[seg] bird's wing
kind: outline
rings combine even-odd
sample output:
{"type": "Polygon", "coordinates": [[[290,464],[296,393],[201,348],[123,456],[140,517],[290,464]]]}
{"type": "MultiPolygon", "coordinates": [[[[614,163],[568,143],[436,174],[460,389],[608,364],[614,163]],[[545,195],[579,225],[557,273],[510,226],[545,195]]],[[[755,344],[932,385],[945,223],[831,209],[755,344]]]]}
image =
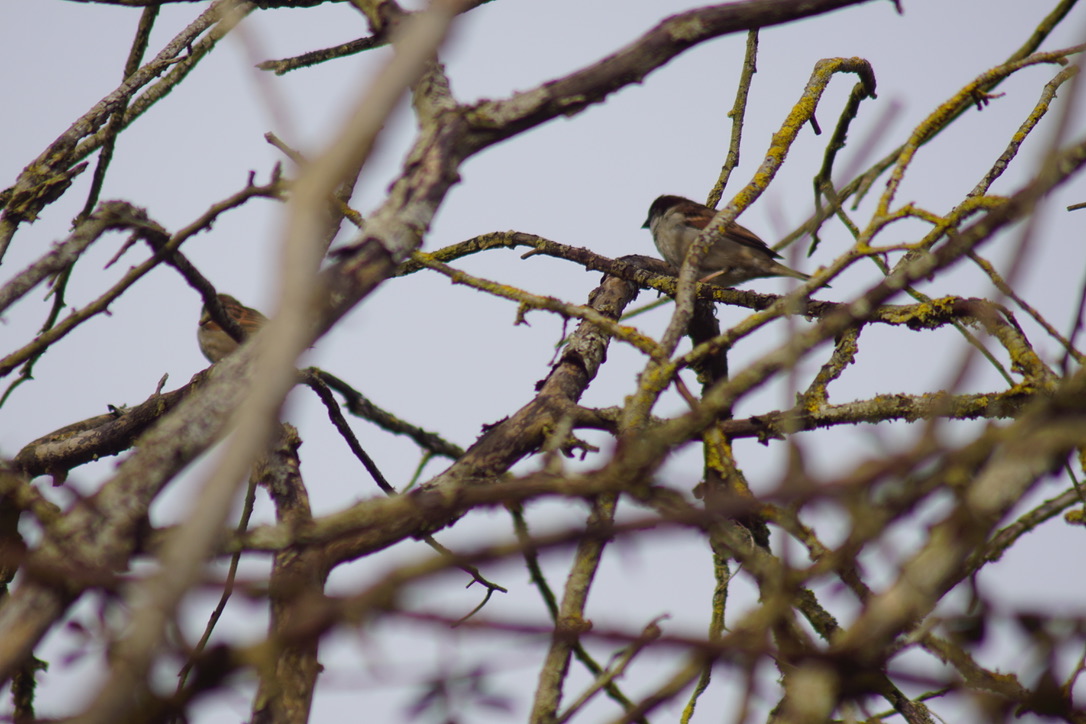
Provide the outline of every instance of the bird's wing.
{"type": "MultiPolygon", "coordinates": [[[[726,239],[761,253],[772,259],[781,258],[779,254],[770,248],[763,240],[750,230],[734,222],[727,227],[724,237],[726,239]]],[[[698,204],[701,208],[689,211],[687,218],[689,224],[700,230],[704,230],[717,212],[711,208],[698,204]]]]}
{"type": "Polygon", "coordinates": [[[733,223],[726,231],[725,238],[764,254],[772,259],[780,258],[780,255],[772,249],[759,237],[748,229],[738,224],[733,223]]]}

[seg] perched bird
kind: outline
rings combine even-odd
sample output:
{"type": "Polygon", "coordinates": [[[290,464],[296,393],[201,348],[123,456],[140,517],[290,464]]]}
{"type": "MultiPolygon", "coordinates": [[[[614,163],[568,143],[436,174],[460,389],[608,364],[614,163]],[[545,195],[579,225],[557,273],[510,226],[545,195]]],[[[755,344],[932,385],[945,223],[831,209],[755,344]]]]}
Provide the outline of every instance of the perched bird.
{"type": "MultiPolygon", "coordinates": [[[[210,362],[217,362],[234,351],[239,345],[219,324],[212,319],[205,305],[201,314],[197,336],[201,351],[210,362]]],[[[218,293],[217,298],[230,318],[237,322],[244,332],[246,338],[259,330],[268,319],[258,311],[243,305],[233,296],[218,293]]]]}
{"type": "MultiPolygon", "coordinates": [[[[727,226],[723,237],[715,241],[698,263],[697,277],[699,281],[725,287],[731,287],[751,279],[784,275],[806,281],[810,276],[791,269],[776,261],[780,256],[751,231],[733,222],[727,226]]],[[[670,195],[664,195],[657,198],[650,207],[648,216],[642,228],[650,229],[656,246],[665,260],[677,269],[681,267],[690,246],[717,213],[714,209],[686,198],[670,195]]]]}

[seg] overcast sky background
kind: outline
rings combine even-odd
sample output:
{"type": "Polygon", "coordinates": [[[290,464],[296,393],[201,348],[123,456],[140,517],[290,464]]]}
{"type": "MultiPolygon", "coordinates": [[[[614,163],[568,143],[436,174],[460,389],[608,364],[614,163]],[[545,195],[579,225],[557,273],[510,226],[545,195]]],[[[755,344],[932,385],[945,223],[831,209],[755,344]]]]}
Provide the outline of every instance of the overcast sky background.
{"type": "MultiPolygon", "coordinates": [[[[730,35],[699,46],[582,114],[550,123],[470,159],[438,215],[423,248],[433,250],[485,232],[514,229],[613,256],[655,252],[648,232],[640,229],[650,201],[663,192],[704,200],[724,161],[745,35],[730,35]]],[[[262,183],[283,155],[263,140],[268,130],[308,155],[317,153],[388,52],[385,48],[277,77],[252,68],[260,60],[292,56],[366,35],[364,20],[347,3],[256,13],[196,68],[193,75],[122,135],[101,198],[130,200],[173,232],[243,186],[251,170],[262,183]]],[[[747,181],[820,58],[857,55],[871,62],[878,81],[878,100],[865,102],[838,165],[838,181],[895,148],[935,106],[1019,47],[1056,2],[1011,0],[903,0],[903,17],[884,1],[762,31],[741,152],[725,201],[747,181]]],[[[562,334],[560,319],[534,311],[527,326],[513,326],[517,307],[421,272],[383,285],[321,341],[306,359],[342,377],[389,410],[467,448],[484,425],[510,414],[531,398],[562,334]]],[[[195,341],[200,299],[171,268],[160,266],[97,318],[55,345],[0,411],[0,455],[11,457],[27,442],[60,426],[147,398],[165,372],[172,390],[206,366],[195,341]]],[[[27,163],[118,83],[140,10],[58,1],[6,0],[0,6],[0,75],[7,100],[0,146],[0,187],[9,186],[27,163]]],[[[441,56],[459,101],[505,97],[595,62],[675,13],[703,3],[587,0],[497,1],[462,16],[441,56]]],[[[387,619],[327,642],[312,721],[328,721],[364,711],[372,721],[395,721],[427,675],[484,667],[494,689],[512,697],[513,714],[469,709],[472,722],[524,720],[545,641],[448,631],[387,619]]],[[[660,532],[612,546],[589,604],[589,615],[635,632],[665,612],[667,632],[704,636],[710,611],[711,555],[693,535],[660,532]]],[[[999,89],[1007,95],[968,115],[920,152],[897,197],[941,214],[954,206],[987,171],[1058,68],[1040,65],[1015,75],[999,89]]],[[[256,307],[273,306],[282,205],[259,199],[225,215],[183,250],[219,288],[256,307]]],[[[831,402],[944,388],[965,348],[956,331],[865,330],[858,362],[830,390],[831,402]]],[[[1081,567],[1081,533],[1054,520],[981,575],[980,586],[1006,614],[1042,605],[1082,615],[1086,581],[1066,572],[1081,567]]],[[[1086,184],[1079,178],[1052,195],[1039,215],[1034,249],[1017,289],[1065,333],[1086,263],[1081,217],[1063,207],[1086,200],[1086,184]]],[[[740,221],[772,242],[802,223],[812,210],[811,181],[854,76],[836,77],[816,113],[824,135],[803,129],[776,181],[740,221]]],[[[303,472],[317,516],[377,493],[308,390],[294,392],[284,418],[301,427],[303,472]]],[[[495,250],[456,263],[471,273],[581,303],[601,277],[558,260],[495,250]]],[[[52,663],[39,688],[39,717],[77,712],[102,671],[99,650],[65,663],[85,646],[68,632],[48,639],[38,654],[52,663]]],[[[828,476],[916,438],[918,427],[901,424],[798,435],[815,474],[828,476]]],[[[90,170],[33,225],[21,227],[0,270],[5,282],[65,235],[90,186],[90,170]]],[[[365,215],[379,204],[413,137],[414,121],[403,103],[359,181],[353,205],[365,215]]],[[[114,234],[81,259],[67,291],[73,307],[92,300],[147,253],[141,246],[104,271],[123,238],[114,234]]],[[[486,576],[510,588],[484,611],[493,618],[545,622],[545,612],[519,562],[485,568],[486,576]]],[[[617,404],[634,389],[642,359],[626,346],[612,344],[606,366],[581,402],[593,406],[617,404]]],[[[392,483],[402,487],[420,460],[415,446],[354,419],[355,433],[392,483]]],[[[934,504],[865,559],[874,585],[885,585],[940,509],[934,504]]],[[[331,592],[355,592],[399,562],[431,555],[423,545],[411,542],[340,569],[332,576],[331,592]]],[[[462,616],[482,595],[452,573],[412,593],[407,606],[462,616]]],[[[31,340],[51,304],[38,288],[0,318],[4,354],[31,340]]],[[[773,490],[785,466],[785,446],[739,441],[736,454],[755,490],[773,490]]],[[[470,515],[438,538],[455,549],[511,536],[506,513],[470,515]]],[[[963,263],[921,289],[931,295],[993,296],[992,286],[978,269],[963,263]]],[[[200,724],[244,720],[250,707],[251,681],[233,683],[234,699],[211,698],[198,707],[200,724]]],[[[254,640],[266,631],[260,607],[237,599],[219,629],[223,641],[254,640]]],[[[641,658],[623,683],[633,699],[661,683],[678,658],[656,652],[641,658]]],[[[1045,122],[992,192],[1009,193],[1032,175],[1053,123],[1045,122]]],[[[74,469],[66,489],[41,488],[61,504],[92,491],[113,472],[116,459],[74,469]]],[[[183,3],[164,7],[152,35],[149,58],[207,6],[183,3]]],[[[739,685],[720,667],[694,721],[720,721],[739,685]]],[[[202,468],[197,464],[154,507],[156,525],[179,520],[202,468]]],[[[690,490],[701,477],[701,452],[693,446],[676,455],[660,477],[678,490],[690,490]]],[[[731,357],[733,371],[776,346],[789,327],[780,321],[744,341],[731,357]]],[[[584,521],[583,505],[546,503],[530,508],[535,531],[584,521]]],[[[810,272],[848,248],[851,238],[836,220],[824,228],[822,249],[793,265],[810,272]]],[[[878,269],[858,264],[819,297],[848,300],[877,282],[878,269]]],[[[737,417],[787,407],[794,393],[781,382],[744,398],[737,417]]],[[[983,663],[1008,665],[1032,654],[1006,631],[981,649],[983,663]]],[[[1086,41],[1086,9],[1078,7],[1041,49],[1050,50],[1086,41]]],[[[843,520],[828,509],[810,518],[828,545],[844,535],[843,520]]],[[[1003,388],[992,368],[978,363],[964,386],[971,392],[1003,388]]],[[[728,609],[731,622],[757,597],[740,574],[728,609]]],[[[1052,364],[1059,348],[1018,312],[1029,337],[1052,364]]],[[[831,584],[819,591],[844,621],[854,605],[831,584]]],[[[197,638],[211,599],[190,601],[188,636],[197,638]]],[[[545,556],[551,584],[561,590],[568,553],[545,556]]],[[[927,229],[923,224],[899,224],[880,239],[914,241],[927,229]]],[[[669,306],[638,318],[641,328],[659,335],[667,321],[669,306]]],[[[89,629],[102,625],[90,598],[72,612],[89,629]]],[[[983,250],[988,259],[1004,261],[1016,230],[983,250]]],[[[1063,478],[1043,486],[1022,509],[1065,488],[1063,478]]],[[[617,710],[598,701],[584,721],[606,721],[617,710]]],[[[684,409],[677,397],[665,396],[655,413],[672,415],[684,409]]],[[[745,286],[761,291],[784,292],[785,280],[762,280],[745,286]]],[[[574,664],[566,701],[589,679],[574,664]]],[[[800,367],[802,388],[828,350],[800,367]]],[[[721,306],[721,324],[735,324],[745,312],[721,306]]],[[[947,435],[964,435],[984,423],[948,426],[947,435]]],[[[257,522],[271,520],[272,511],[262,495],[257,522]]],[[[1076,110],[1068,131],[1081,135],[1083,114],[1076,110]]],[[[263,562],[243,569],[255,578],[267,570],[263,562]]],[[[778,694],[767,686],[762,703],[771,707],[778,694]]],[[[603,662],[613,647],[591,645],[603,662]]],[[[174,671],[162,670],[161,680],[172,689],[174,671]]],[[[673,706],[659,720],[678,720],[673,706]]],[[[443,469],[434,461],[423,479],[443,469]]]]}

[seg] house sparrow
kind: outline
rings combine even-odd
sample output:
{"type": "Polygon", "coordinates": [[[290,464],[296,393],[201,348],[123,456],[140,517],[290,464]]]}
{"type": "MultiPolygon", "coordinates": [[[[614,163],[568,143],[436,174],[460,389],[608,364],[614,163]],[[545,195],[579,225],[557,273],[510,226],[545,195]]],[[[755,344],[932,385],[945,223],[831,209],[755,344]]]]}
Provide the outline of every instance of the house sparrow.
{"type": "MultiPolygon", "coordinates": [[[[731,287],[751,279],[775,276],[787,276],[803,280],[810,279],[808,275],[792,270],[775,260],[781,257],[755,234],[734,222],[728,225],[722,238],[715,241],[698,263],[697,276],[699,281],[725,287],[731,287]]],[[[681,267],[690,246],[717,213],[714,209],[691,200],[671,195],[664,195],[657,198],[650,207],[648,216],[642,228],[650,229],[656,246],[665,260],[677,269],[681,267]]]]}
{"type": "MultiPolygon", "coordinates": [[[[205,305],[201,314],[197,336],[201,351],[210,362],[217,362],[234,351],[239,345],[219,324],[212,319],[205,305]]],[[[245,333],[246,338],[260,329],[268,319],[258,311],[243,305],[233,296],[218,293],[217,297],[227,314],[238,323],[245,333]]]]}

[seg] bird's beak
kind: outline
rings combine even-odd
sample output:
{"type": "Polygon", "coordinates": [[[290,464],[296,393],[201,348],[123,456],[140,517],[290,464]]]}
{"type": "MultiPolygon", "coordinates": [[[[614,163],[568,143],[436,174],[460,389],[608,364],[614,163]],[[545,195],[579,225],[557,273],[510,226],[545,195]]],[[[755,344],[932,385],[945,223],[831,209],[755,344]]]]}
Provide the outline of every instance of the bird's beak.
{"type": "Polygon", "coordinates": [[[644,229],[649,229],[650,227],[649,223],[649,219],[647,218],[641,228],[644,229]]]}

